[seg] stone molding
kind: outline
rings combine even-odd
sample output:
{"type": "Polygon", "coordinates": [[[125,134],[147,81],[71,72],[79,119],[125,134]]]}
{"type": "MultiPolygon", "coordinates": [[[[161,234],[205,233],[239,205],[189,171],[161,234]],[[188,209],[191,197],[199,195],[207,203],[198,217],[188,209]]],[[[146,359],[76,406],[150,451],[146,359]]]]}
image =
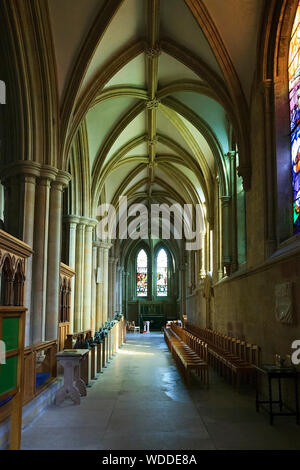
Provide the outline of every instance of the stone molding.
{"type": "Polygon", "coordinates": [[[9,165],[1,167],[1,181],[4,185],[11,177],[21,176],[48,179],[52,182],[54,182],[62,185],[63,188],[67,187],[71,179],[71,175],[67,172],[56,168],[49,165],[43,165],[39,163],[31,161],[15,161],[9,165]]]}

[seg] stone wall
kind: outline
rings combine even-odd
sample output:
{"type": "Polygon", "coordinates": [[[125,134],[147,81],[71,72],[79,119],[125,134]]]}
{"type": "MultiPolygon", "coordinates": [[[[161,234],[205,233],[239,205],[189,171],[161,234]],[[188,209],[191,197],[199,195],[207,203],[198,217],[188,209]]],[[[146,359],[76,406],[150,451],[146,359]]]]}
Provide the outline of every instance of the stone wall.
{"type": "Polygon", "coordinates": [[[224,280],[217,284],[214,289],[214,297],[215,313],[213,317],[213,329],[241,338],[245,337],[247,341],[259,345],[261,349],[263,362],[273,362],[275,353],[282,355],[291,354],[291,343],[296,339],[300,339],[300,329],[299,325],[300,315],[300,255],[294,258],[291,256],[287,259],[264,265],[235,278],[224,280]],[[291,281],[293,288],[293,308],[294,324],[287,324],[276,321],[275,308],[276,301],[275,296],[275,286],[287,281],[291,281]]]}

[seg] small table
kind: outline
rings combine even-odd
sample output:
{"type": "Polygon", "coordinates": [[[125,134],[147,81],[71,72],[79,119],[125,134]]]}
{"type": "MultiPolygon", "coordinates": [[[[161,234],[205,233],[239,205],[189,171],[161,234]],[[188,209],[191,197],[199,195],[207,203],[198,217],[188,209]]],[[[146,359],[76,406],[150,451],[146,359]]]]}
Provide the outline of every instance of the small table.
{"type": "Polygon", "coordinates": [[[57,353],[56,357],[59,363],[63,366],[64,370],[64,383],[63,387],[58,390],[56,394],[55,401],[56,405],[60,404],[67,398],[71,398],[75,404],[80,404],[80,396],[86,396],[86,386],[84,382],[80,376],[80,362],[85,355],[89,353],[89,349],[74,349],[72,350],[67,350],[57,353]]]}
{"type": "Polygon", "coordinates": [[[274,365],[269,364],[265,364],[260,367],[256,366],[252,366],[256,369],[257,373],[264,374],[268,379],[269,400],[259,400],[258,380],[256,378],[256,411],[259,412],[259,408],[260,404],[264,405],[269,405],[268,411],[270,415],[270,424],[273,425],[274,420],[274,416],[296,416],[296,423],[300,424],[299,406],[298,395],[298,376],[297,371],[293,366],[287,367],[282,367],[274,365]],[[294,381],[295,399],[295,412],[283,412],[282,390],[281,383],[281,379],[291,379],[294,381]],[[272,385],[272,379],[278,379],[278,388],[279,400],[273,400],[272,385]],[[278,404],[280,412],[273,412],[273,404],[278,404]]]}

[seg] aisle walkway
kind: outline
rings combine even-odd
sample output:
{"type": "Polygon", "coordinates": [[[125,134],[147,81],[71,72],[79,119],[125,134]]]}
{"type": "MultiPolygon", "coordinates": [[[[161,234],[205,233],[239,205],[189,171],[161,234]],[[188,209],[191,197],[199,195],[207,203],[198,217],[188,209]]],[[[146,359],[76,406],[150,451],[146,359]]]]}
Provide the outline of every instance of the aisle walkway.
{"type": "Polygon", "coordinates": [[[293,418],[282,418],[272,429],[265,414],[255,414],[253,398],[246,393],[237,394],[219,378],[213,376],[213,383],[209,391],[196,384],[190,390],[186,389],[167,349],[162,335],[157,332],[149,335],[132,334],[127,336],[127,341],[105,370],[88,390],[88,396],[83,398],[80,407],[66,401],[61,407],[52,406],[27,429],[23,432],[22,449],[120,449],[124,450],[139,449],[274,449],[278,448],[287,449],[300,448],[300,430],[294,423],[293,418]]]}

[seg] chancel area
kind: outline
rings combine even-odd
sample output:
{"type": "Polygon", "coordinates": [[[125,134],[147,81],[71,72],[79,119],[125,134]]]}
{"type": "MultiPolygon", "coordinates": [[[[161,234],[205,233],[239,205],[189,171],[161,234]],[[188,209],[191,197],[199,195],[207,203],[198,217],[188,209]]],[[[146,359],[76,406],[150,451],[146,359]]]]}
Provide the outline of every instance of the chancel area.
{"type": "Polygon", "coordinates": [[[293,0],[0,0],[0,399],[0,449],[77,449],[88,450],[129,449],[300,449],[300,366],[300,2],[293,0]]]}

